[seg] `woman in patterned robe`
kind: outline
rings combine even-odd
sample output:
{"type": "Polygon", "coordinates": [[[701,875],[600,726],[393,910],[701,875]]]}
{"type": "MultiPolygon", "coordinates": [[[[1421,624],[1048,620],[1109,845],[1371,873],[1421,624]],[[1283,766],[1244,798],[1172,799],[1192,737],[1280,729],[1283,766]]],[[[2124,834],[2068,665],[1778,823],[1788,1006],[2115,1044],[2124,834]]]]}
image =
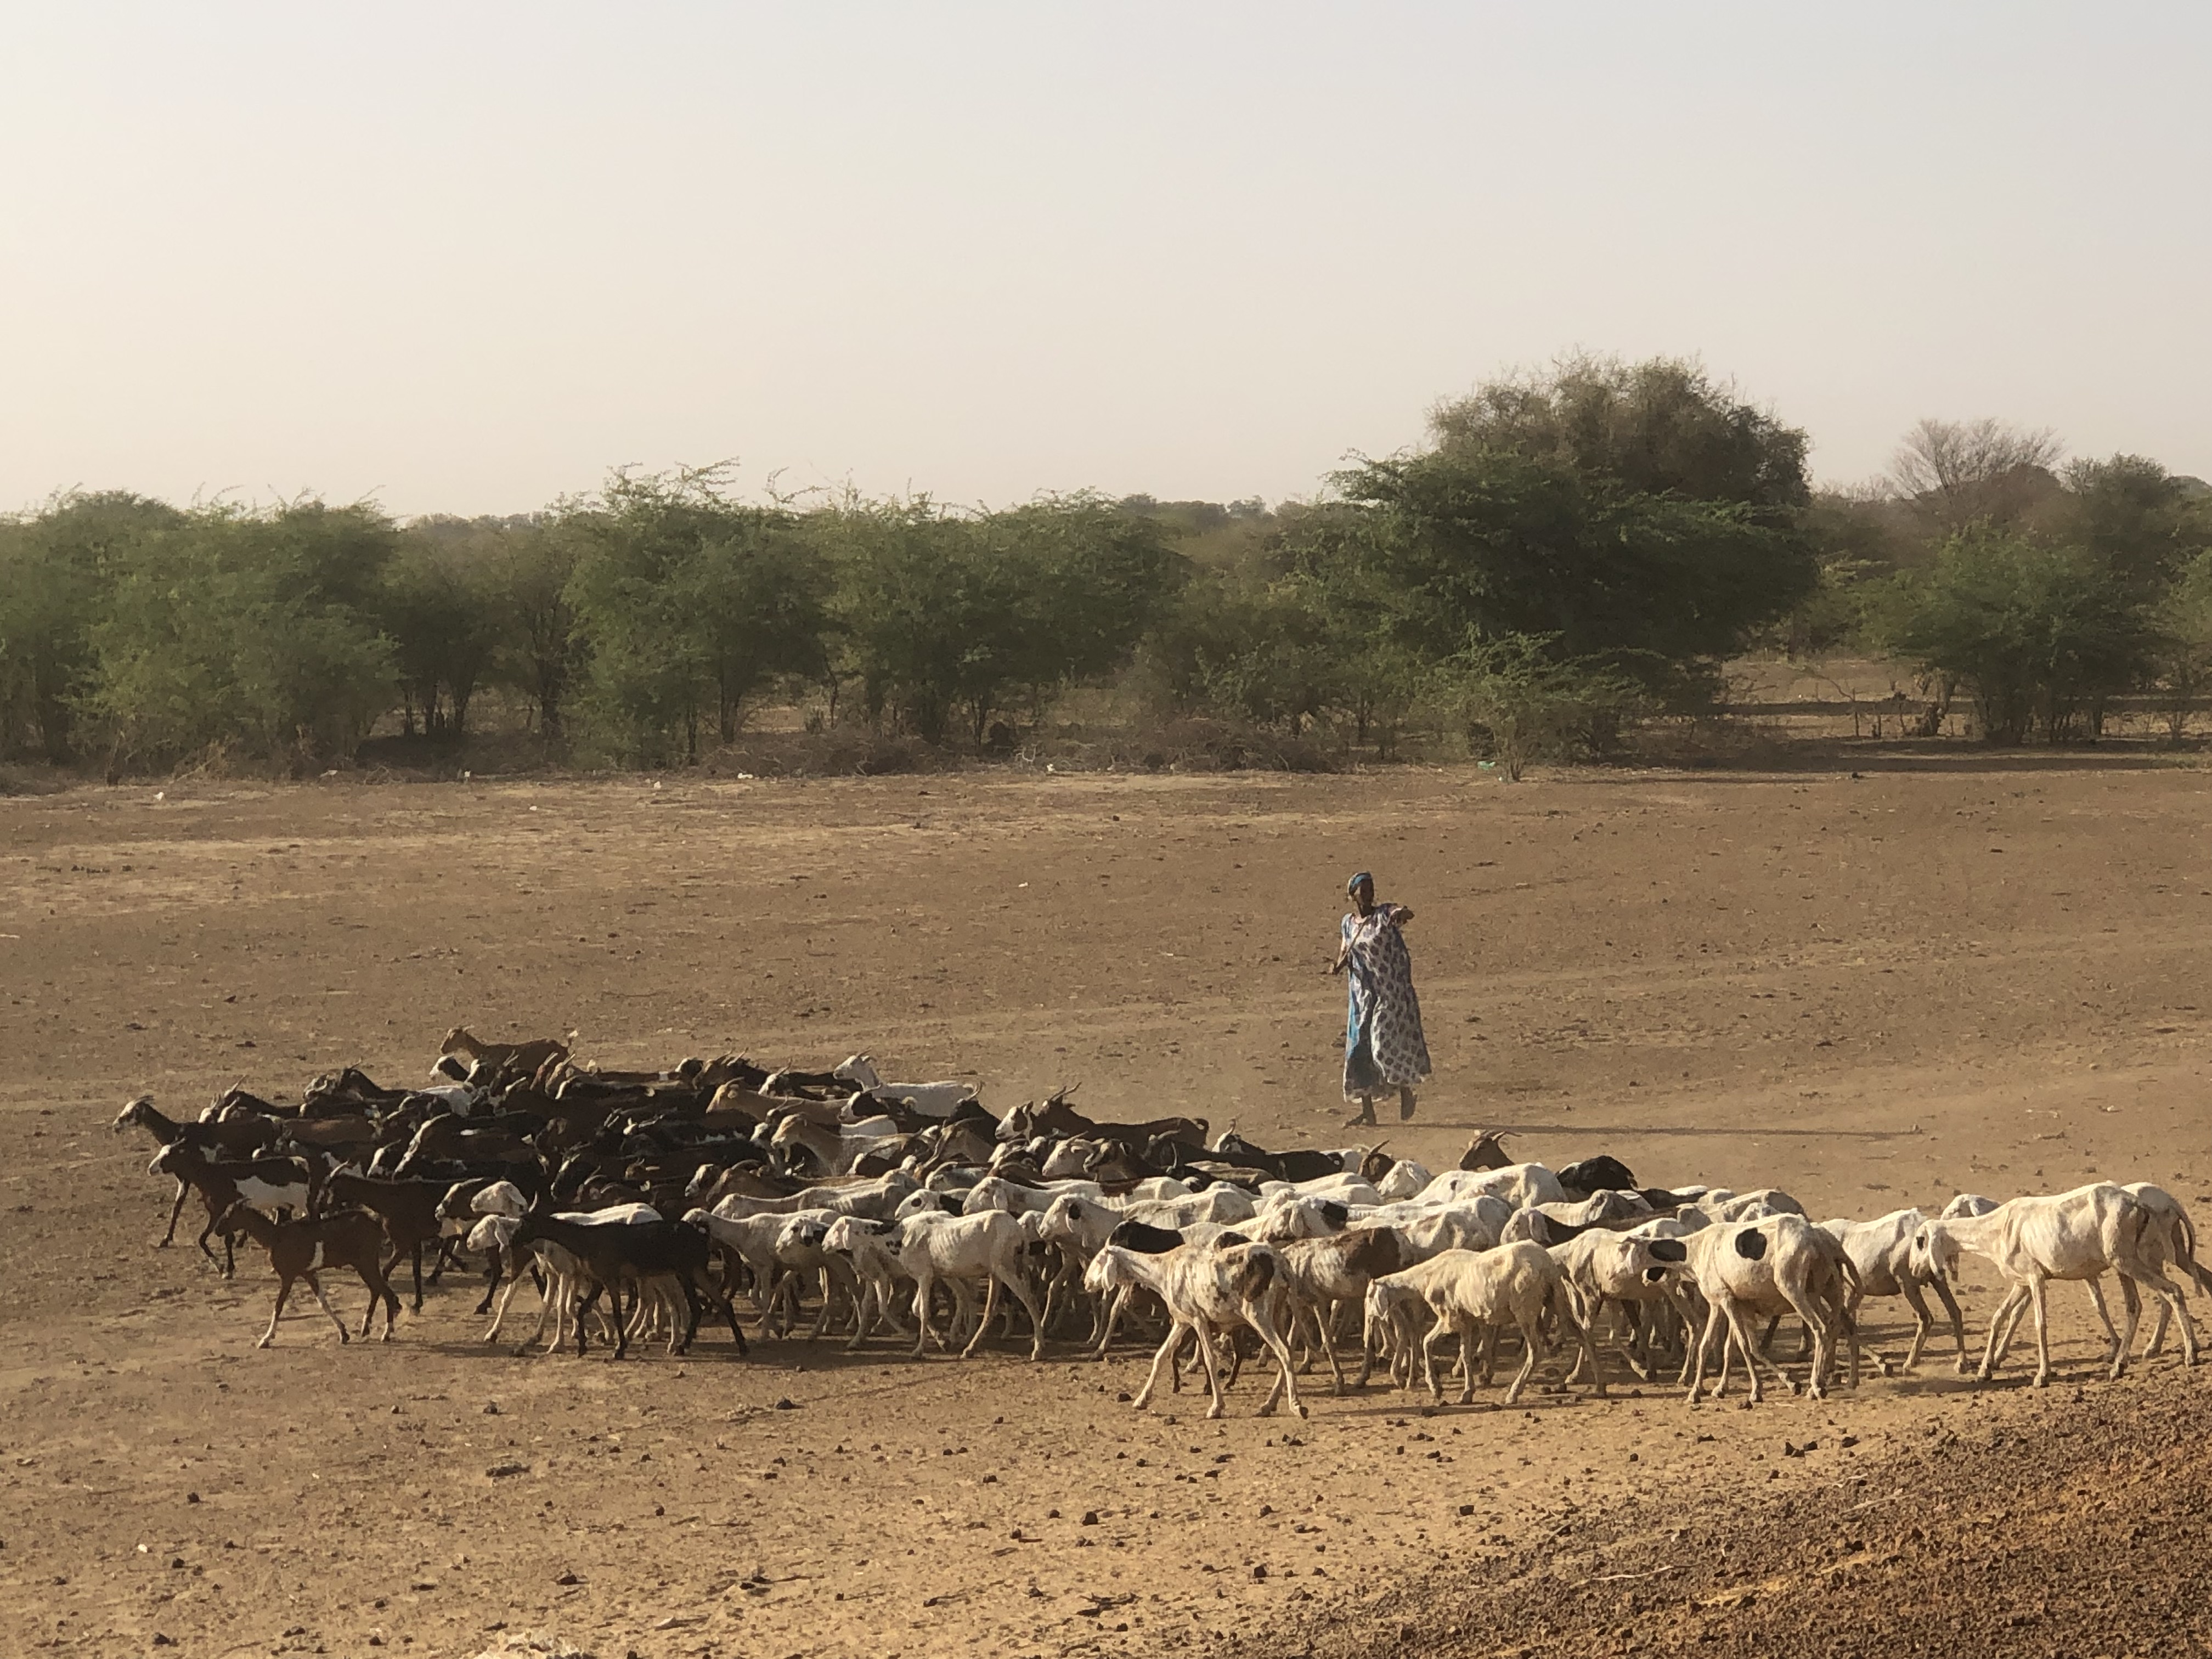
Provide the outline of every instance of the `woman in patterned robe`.
{"type": "Polygon", "coordinates": [[[1427,1080],[1431,1069],[1413,981],[1409,953],[1401,930],[1413,916],[1409,907],[1376,902],[1372,875],[1363,871],[1346,884],[1355,910],[1341,920],[1340,948],[1331,971],[1347,971],[1349,999],[1343,1087],[1346,1100],[1359,1103],[1360,1114],[1348,1123],[1375,1124],[1374,1099],[1377,1094],[1394,1087],[1399,1094],[1401,1121],[1412,1119],[1417,1102],[1413,1085],[1427,1080]]]}

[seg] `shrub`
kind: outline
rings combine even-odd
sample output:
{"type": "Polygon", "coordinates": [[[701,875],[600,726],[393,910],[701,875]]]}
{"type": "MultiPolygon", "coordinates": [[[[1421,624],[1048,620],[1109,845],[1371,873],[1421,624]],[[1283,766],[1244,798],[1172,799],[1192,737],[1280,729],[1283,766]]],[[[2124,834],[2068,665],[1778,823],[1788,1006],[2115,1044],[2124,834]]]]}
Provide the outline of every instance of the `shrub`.
{"type": "Polygon", "coordinates": [[[1618,669],[1593,659],[1558,658],[1555,636],[1510,635],[1474,643],[1441,666],[1437,678],[1440,700],[1468,731],[1471,744],[1492,752],[1510,781],[1518,781],[1531,761],[1576,759],[1606,751],[1616,743],[1623,726],[1644,708],[1648,695],[1641,684],[1618,669]]]}
{"type": "Polygon", "coordinates": [[[1983,737],[1990,743],[2019,744],[2039,729],[2049,743],[2100,727],[2105,702],[2146,676],[2154,637],[2142,608],[2094,552],[1978,526],[1948,538],[1929,566],[1895,577],[1875,609],[1875,630],[1888,647],[1925,670],[1955,678],[1973,698],[1983,737]]]}

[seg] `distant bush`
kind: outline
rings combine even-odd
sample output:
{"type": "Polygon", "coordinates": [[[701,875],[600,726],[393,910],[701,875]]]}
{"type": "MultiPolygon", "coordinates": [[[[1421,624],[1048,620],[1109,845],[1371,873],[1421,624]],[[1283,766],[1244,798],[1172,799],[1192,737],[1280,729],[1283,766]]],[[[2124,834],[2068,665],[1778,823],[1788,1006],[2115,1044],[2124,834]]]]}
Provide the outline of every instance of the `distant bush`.
{"type": "Polygon", "coordinates": [[[1531,762],[1576,760],[1603,754],[1617,745],[1622,728],[1649,706],[1650,694],[1633,678],[1599,660],[1559,658],[1554,639],[1513,634],[1498,639],[1478,641],[1440,666],[1437,676],[1438,697],[1462,724],[1477,751],[1493,755],[1510,781],[1519,781],[1531,762]]]}
{"type": "Polygon", "coordinates": [[[2087,549],[2052,543],[2023,533],[1978,526],[1948,538],[1928,567],[1899,574],[1877,607],[1875,627],[1888,649],[1925,669],[1954,678],[1974,700],[1979,729],[1990,743],[2020,744],[2039,731],[2048,743],[2098,732],[2108,701],[2150,677],[2155,635],[2136,593],[2114,580],[2104,560],[2087,549]]]}

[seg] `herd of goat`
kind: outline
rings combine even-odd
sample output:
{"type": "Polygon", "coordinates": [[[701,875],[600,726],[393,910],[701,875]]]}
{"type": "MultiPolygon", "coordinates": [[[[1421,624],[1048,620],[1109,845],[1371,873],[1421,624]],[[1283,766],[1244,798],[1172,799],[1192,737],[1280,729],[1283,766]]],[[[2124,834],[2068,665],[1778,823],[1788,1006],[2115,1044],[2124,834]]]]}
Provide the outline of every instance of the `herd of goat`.
{"type": "Polygon", "coordinates": [[[1282,1400],[1302,1416],[1297,1377],[1319,1356],[1340,1393],[1347,1386],[1337,1346],[1358,1326],[1359,1387],[1381,1363],[1396,1385],[1443,1398],[1437,1358],[1456,1338],[1462,1403],[1491,1382],[1501,1335],[1522,1351],[1504,1400],[1516,1401],[1547,1355],[1567,1360],[1562,1381],[1603,1392],[1609,1364],[1647,1382],[1670,1370],[1693,1403],[1740,1358],[1757,1401],[1764,1373],[1796,1389],[1769,1350],[1783,1318],[1802,1324],[1807,1389],[1823,1397],[1843,1362],[1857,1384],[1862,1301],[1901,1297],[1916,1323],[1903,1368],[1917,1364],[1942,1304],[1962,1373],[1970,1367],[1963,1319],[1951,1287],[1962,1252],[1984,1257],[2005,1283],[1978,1364],[1984,1379],[2002,1363],[2022,1316],[2033,1312],[2039,1386],[2051,1374],[2045,1301],[2049,1280],[2082,1280],[2110,1340],[2113,1377],[2131,1356],[2146,1290],[2158,1300],[2150,1356],[2177,1324],[2185,1364],[2197,1357],[2184,1287],[2212,1291],[2185,1208],[2157,1186],[2103,1183],[2002,1203],[1962,1194],[1942,1211],[1813,1224],[1783,1191],[1644,1188],[1610,1156],[1559,1168],[1510,1161],[1494,1131],[1440,1173],[1368,1147],[1270,1152],[1196,1119],[1094,1122],[1059,1096],[993,1117],[965,1083],[884,1084],[863,1055],[826,1073],[770,1072],[732,1055],[649,1073],[592,1070],[556,1041],[487,1043],[457,1027],[424,1088],[381,1088],[356,1069],[316,1079],[294,1106],[229,1090],[195,1120],[170,1120],[142,1097],[117,1118],[161,1143],[150,1169],[177,1182],[165,1246],[193,1194],[206,1211],[198,1248],[228,1276],[240,1235],[265,1248],[280,1282],[264,1346],[301,1280],[347,1339],[319,1279],[329,1268],[358,1272],[391,1339],[400,1302],[390,1276],[407,1261],[419,1310],[425,1279],[469,1257],[485,1264],[491,1341],[525,1279],[539,1293],[538,1339],[585,1353],[594,1318],[617,1358],[650,1335],[684,1352],[711,1312],[745,1351],[739,1296],[758,1334],[794,1333],[812,1304],[811,1337],[842,1332],[856,1349],[877,1331],[969,1352],[1003,1328],[1037,1358],[1051,1334],[1104,1356],[1125,1324],[1164,1328],[1139,1407],[1194,1347],[1216,1416],[1245,1356],[1275,1370],[1263,1414],[1282,1400]],[[2125,1320],[2116,1330],[2102,1293],[2105,1273],[2118,1274],[2125,1320]]]}

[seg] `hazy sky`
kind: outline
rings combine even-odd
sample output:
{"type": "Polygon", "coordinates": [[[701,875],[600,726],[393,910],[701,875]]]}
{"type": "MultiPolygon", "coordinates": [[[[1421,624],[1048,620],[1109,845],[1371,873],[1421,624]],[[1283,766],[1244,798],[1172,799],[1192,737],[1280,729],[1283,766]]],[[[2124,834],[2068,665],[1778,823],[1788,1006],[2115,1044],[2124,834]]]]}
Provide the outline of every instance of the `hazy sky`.
{"type": "Polygon", "coordinates": [[[0,1],[0,508],[69,487],[374,497],[395,513],[520,511],[596,483],[609,465],[739,459],[744,475],[1002,502],[1052,488],[1219,498],[1308,494],[1345,454],[1414,442],[1434,399],[1569,349],[1693,355],[1811,433],[1824,478],[1869,475],[1917,416],[1994,415],[2057,429],[2076,453],[2140,452],[2212,477],[2212,6],[2191,3],[1800,3],[927,4],[122,4],[0,1]]]}

